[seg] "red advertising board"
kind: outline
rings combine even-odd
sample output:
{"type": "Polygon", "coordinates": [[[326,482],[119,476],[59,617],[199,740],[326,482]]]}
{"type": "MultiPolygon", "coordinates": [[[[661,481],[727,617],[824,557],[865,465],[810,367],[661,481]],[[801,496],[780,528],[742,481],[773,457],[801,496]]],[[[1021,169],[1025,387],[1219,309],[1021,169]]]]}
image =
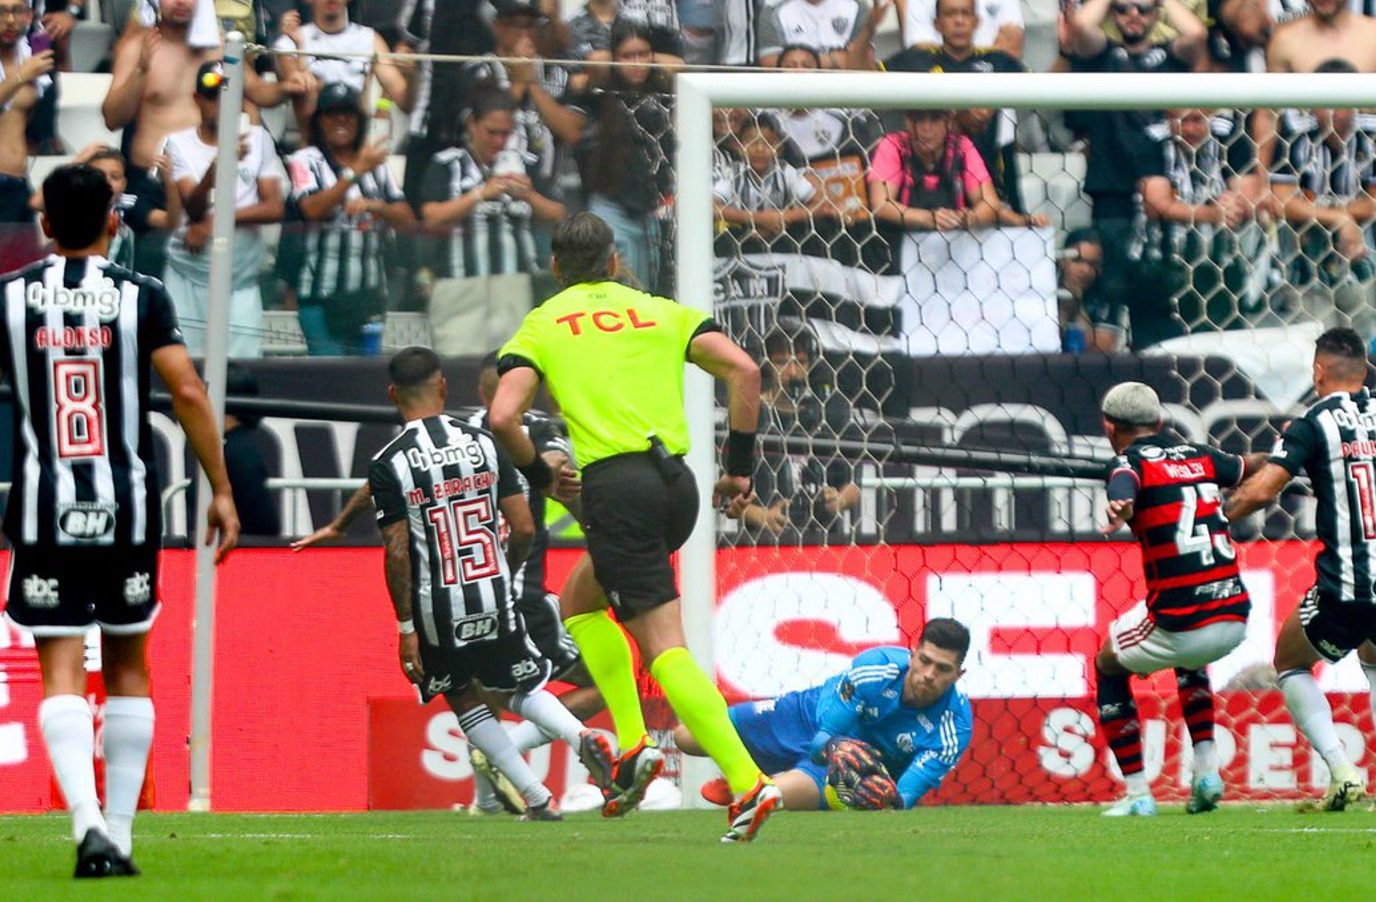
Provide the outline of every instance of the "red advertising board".
{"type": "MultiPolygon", "coordinates": [[[[962,684],[975,702],[976,732],[969,755],[935,797],[948,802],[1087,801],[1110,798],[1117,787],[1093,718],[1091,657],[1110,620],[1135,602],[1142,585],[1135,546],[1107,543],[722,550],[718,559],[720,594],[714,639],[719,679],[732,698],[768,695],[823,679],[867,645],[910,641],[926,617],[946,613],[969,623],[975,640],[962,684]]],[[[294,554],[280,549],[241,549],[219,571],[211,792],[217,810],[302,811],[445,805],[468,800],[467,759],[441,705],[417,706],[396,664],[395,627],[386,599],[378,548],[336,548],[294,554]]],[[[165,605],[151,642],[158,721],[153,759],[159,808],[181,810],[187,801],[192,555],[176,550],[163,555],[160,593],[165,605]]],[[[1219,745],[1234,797],[1272,798],[1305,794],[1324,780],[1274,692],[1225,691],[1220,694],[1219,745]]],[[[47,763],[35,725],[39,690],[31,642],[7,627],[0,643],[0,811],[46,810],[52,803],[47,763]]],[[[1211,670],[1217,688],[1246,684],[1249,671],[1268,660],[1275,630],[1310,579],[1312,547],[1298,542],[1241,546],[1242,565],[1257,604],[1244,647],[1211,670]]],[[[1181,729],[1170,675],[1139,685],[1149,765],[1161,797],[1180,794],[1181,729]]],[[[1360,767],[1375,764],[1361,747],[1359,731],[1372,727],[1363,678],[1353,663],[1319,673],[1360,767]]],[[[556,785],[570,772],[568,751],[556,747],[535,760],[556,785]]],[[[557,587],[578,553],[553,551],[550,578],[557,587]]]]}

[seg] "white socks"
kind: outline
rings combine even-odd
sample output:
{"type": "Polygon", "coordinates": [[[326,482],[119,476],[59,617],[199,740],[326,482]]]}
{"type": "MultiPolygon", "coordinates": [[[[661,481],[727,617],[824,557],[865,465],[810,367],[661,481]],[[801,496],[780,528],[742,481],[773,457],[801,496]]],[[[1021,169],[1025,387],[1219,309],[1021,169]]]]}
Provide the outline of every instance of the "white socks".
{"type": "Polygon", "coordinates": [[[111,839],[124,855],[130,855],[132,848],[132,826],[145,776],[154,730],[154,710],[151,697],[109,697],[106,703],[103,742],[106,767],[106,799],[105,814],[111,839]]]}
{"type": "Polygon", "coordinates": [[[101,812],[95,782],[93,759],[94,751],[94,728],[92,711],[85,697],[76,695],[56,695],[44,699],[39,706],[39,723],[51,763],[71,815],[74,839],[79,843],[89,829],[95,828],[108,835],[108,828],[101,812]]]}
{"type": "MultiPolygon", "coordinates": [[[[511,696],[509,707],[513,713],[533,723],[548,736],[562,738],[576,751],[579,744],[579,738],[585,728],[552,693],[542,689],[533,693],[517,693],[511,696]]],[[[530,748],[543,743],[538,742],[524,748],[530,748]]]]}
{"type": "Polygon", "coordinates": [[[538,807],[548,803],[553,795],[538,779],[512,743],[505,730],[484,703],[458,715],[459,724],[468,741],[482,751],[493,766],[508,778],[531,806],[538,807]]]}
{"type": "Polygon", "coordinates": [[[508,732],[511,740],[518,750],[523,753],[542,746],[552,741],[552,737],[545,733],[537,724],[529,720],[523,720],[508,732]]]}
{"type": "Polygon", "coordinates": [[[1213,740],[1197,742],[1193,748],[1193,773],[1196,778],[1218,771],[1218,764],[1216,746],[1213,740]]]}
{"type": "Polygon", "coordinates": [[[1373,718],[1376,719],[1376,665],[1372,665],[1362,661],[1361,666],[1369,684],[1369,701],[1373,714],[1373,718]]]}
{"type": "Polygon", "coordinates": [[[1278,680],[1291,716],[1295,723],[1322,757],[1332,772],[1350,765],[1334,727],[1331,707],[1310,672],[1304,669],[1293,669],[1280,674],[1278,680]]]}
{"type": "Polygon", "coordinates": [[[1128,796],[1136,798],[1137,797],[1150,795],[1150,786],[1145,771],[1140,771],[1130,775],[1125,775],[1124,779],[1128,796]]]}

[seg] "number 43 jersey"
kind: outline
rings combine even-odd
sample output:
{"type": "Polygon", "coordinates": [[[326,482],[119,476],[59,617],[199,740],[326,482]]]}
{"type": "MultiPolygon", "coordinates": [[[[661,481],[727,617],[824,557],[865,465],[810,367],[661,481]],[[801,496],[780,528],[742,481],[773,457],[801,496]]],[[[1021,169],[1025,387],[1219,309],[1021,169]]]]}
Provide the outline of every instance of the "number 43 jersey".
{"type": "Polygon", "coordinates": [[[69,259],[55,255],[0,277],[0,366],[14,391],[12,488],[4,518],[5,535],[17,546],[71,547],[158,544],[161,534],[158,480],[150,426],[147,419],[151,354],[162,347],[183,342],[172,303],[158,280],[137,274],[96,256],[69,259]]]}
{"type": "Polygon", "coordinates": [[[499,535],[500,499],[524,493],[524,481],[489,433],[443,414],[407,422],[401,433],[374,457],[368,474],[380,528],[407,520],[410,542],[413,617],[424,640],[433,645],[456,647],[513,634],[520,628],[509,589],[511,577],[499,535]]]}
{"type": "Polygon", "coordinates": [[[1107,479],[1110,499],[1133,500],[1134,514],[1128,524],[1141,547],[1143,567],[1148,589],[1147,608],[1156,626],[1174,632],[1193,630],[1218,621],[1245,621],[1251,604],[1241,578],[1223,509],[1220,488],[1233,488],[1244,478],[1244,459],[1204,446],[1176,441],[1161,435],[1140,437],[1110,464],[1107,479]]]}

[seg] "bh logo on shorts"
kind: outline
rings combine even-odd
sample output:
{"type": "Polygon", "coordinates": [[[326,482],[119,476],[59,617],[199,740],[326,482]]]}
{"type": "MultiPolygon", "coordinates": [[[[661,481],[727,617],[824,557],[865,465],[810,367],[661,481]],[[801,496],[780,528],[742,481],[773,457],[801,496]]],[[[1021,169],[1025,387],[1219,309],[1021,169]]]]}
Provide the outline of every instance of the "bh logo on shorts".
{"type": "Polygon", "coordinates": [[[24,579],[22,583],[22,591],[25,602],[31,607],[40,608],[54,608],[58,606],[59,600],[59,580],[55,578],[45,578],[34,574],[24,579]]]}
{"type": "Polygon", "coordinates": [[[123,593],[126,603],[130,605],[138,605],[147,603],[151,597],[151,583],[150,574],[146,572],[137,572],[125,580],[123,593]]]}

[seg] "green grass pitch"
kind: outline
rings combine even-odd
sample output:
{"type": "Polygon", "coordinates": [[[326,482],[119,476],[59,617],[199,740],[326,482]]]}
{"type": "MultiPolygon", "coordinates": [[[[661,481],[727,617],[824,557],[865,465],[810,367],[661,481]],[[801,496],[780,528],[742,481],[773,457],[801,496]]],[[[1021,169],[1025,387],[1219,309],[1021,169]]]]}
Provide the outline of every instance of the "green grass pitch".
{"type": "Polygon", "coordinates": [[[1174,807],[1154,819],[1104,821],[1091,807],[956,807],[880,813],[782,813],[750,847],[718,844],[725,818],[716,812],[641,813],[617,822],[578,814],[557,825],[445,812],[381,813],[338,815],[144,815],[136,825],[136,860],[145,873],[139,878],[90,882],[70,878],[74,855],[65,816],[0,817],[0,899],[550,899],[632,900],[637,899],[1033,899],[1045,902],[1086,899],[1370,899],[1376,875],[1376,815],[1364,810],[1305,816],[1279,806],[1227,806],[1218,812],[1190,818],[1174,807]]]}

